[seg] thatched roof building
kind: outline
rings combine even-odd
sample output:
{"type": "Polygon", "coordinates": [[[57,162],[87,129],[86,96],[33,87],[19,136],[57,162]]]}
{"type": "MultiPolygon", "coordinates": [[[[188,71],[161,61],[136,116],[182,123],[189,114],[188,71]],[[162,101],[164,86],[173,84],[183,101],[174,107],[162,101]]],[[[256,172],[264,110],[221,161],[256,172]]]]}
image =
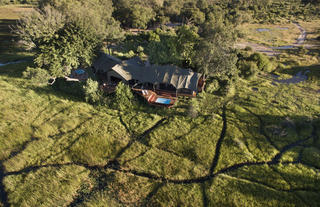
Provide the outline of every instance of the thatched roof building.
{"type": "Polygon", "coordinates": [[[126,61],[122,61],[111,56],[107,55],[102,55],[93,65],[95,71],[99,73],[104,73],[108,81],[111,81],[115,79],[118,79],[125,82],[134,81],[138,83],[150,83],[155,85],[158,84],[166,84],[171,85],[177,89],[187,89],[191,91],[189,92],[196,93],[199,91],[199,81],[203,75],[192,71],[187,69],[183,69],[176,66],[170,65],[161,66],[157,65],[145,66],[143,62],[138,58],[134,58],[126,61]]]}

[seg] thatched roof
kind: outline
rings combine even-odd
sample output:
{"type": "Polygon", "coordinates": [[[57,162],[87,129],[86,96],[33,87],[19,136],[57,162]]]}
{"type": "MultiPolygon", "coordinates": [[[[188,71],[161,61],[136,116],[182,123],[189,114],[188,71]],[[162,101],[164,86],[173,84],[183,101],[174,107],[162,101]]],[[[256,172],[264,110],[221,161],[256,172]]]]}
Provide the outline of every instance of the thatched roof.
{"type": "Polygon", "coordinates": [[[180,89],[185,88],[197,92],[197,88],[198,82],[201,76],[201,74],[190,71],[192,70],[183,69],[170,65],[163,66],[153,65],[148,67],[144,66],[144,67],[136,65],[128,64],[128,62],[124,62],[123,64],[119,64],[114,66],[112,70],[116,72],[127,81],[134,79],[142,83],[146,82],[154,84],[157,83],[164,83],[173,85],[176,89],[180,89]]]}
{"type": "Polygon", "coordinates": [[[119,59],[109,55],[105,54],[101,54],[98,59],[94,62],[93,66],[97,71],[106,72],[110,70],[113,67],[118,64],[121,64],[122,61],[119,59]]]}
{"type": "Polygon", "coordinates": [[[202,75],[187,69],[183,69],[176,66],[170,65],[161,66],[157,65],[145,66],[139,59],[135,58],[125,61],[119,62],[111,56],[105,56],[102,58],[100,57],[97,62],[93,65],[97,70],[104,71],[113,71],[120,75],[123,79],[127,81],[132,80],[136,80],[141,83],[150,83],[154,84],[159,83],[164,83],[173,85],[176,89],[180,89],[185,88],[197,92],[198,81],[202,75]]]}

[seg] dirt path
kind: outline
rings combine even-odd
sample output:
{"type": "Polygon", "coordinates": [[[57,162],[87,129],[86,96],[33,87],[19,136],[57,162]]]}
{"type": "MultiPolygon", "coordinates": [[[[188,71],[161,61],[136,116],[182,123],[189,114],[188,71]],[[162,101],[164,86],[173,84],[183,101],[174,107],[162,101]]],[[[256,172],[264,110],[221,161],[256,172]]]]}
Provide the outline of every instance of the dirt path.
{"type": "Polygon", "coordinates": [[[273,48],[259,44],[250,42],[244,42],[242,43],[236,43],[235,47],[241,49],[246,49],[244,48],[249,47],[253,49],[254,51],[263,53],[269,56],[274,56],[278,54],[280,54],[280,52],[275,51],[273,48]]]}
{"type": "Polygon", "coordinates": [[[298,38],[296,44],[295,42],[294,46],[302,46],[306,40],[307,36],[307,32],[306,31],[299,23],[295,22],[294,25],[296,25],[299,29],[301,33],[298,38]]]}

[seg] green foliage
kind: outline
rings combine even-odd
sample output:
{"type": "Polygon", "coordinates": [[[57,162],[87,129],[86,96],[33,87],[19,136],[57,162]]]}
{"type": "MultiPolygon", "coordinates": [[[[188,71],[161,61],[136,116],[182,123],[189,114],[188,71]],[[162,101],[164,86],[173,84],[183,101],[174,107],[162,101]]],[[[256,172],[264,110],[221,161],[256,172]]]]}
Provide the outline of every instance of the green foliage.
{"type": "Polygon", "coordinates": [[[141,53],[142,49],[144,54],[141,54],[141,56],[147,55],[151,63],[158,64],[174,64],[183,67],[190,67],[194,65],[193,61],[195,53],[194,47],[198,41],[199,37],[197,33],[197,28],[193,26],[183,26],[178,28],[177,32],[158,29],[140,34],[137,36],[129,36],[128,35],[123,47],[127,49],[121,53],[125,54],[133,50],[138,52],[136,53],[141,53]]]}
{"type": "Polygon", "coordinates": [[[212,79],[214,80],[207,80],[206,83],[206,92],[213,94],[214,92],[218,91],[219,87],[220,87],[219,85],[219,81],[216,79],[212,79]]]}
{"type": "Polygon", "coordinates": [[[134,28],[138,28],[145,29],[150,21],[154,20],[155,16],[155,15],[154,11],[150,8],[140,5],[134,5],[132,9],[132,25],[134,28]]]}
{"type": "Polygon", "coordinates": [[[240,73],[240,77],[247,79],[251,79],[255,77],[257,73],[258,69],[258,67],[256,63],[252,61],[241,60],[237,62],[240,73]]]}
{"type": "Polygon", "coordinates": [[[176,41],[176,37],[174,34],[166,33],[162,31],[157,31],[156,35],[152,34],[152,32],[150,33],[150,37],[153,41],[149,42],[148,46],[146,49],[146,51],[149,56],[150,63],[151,62],[157,64],[164,64],[173,63],[177,65],[181,65],[181,63],[178,57],[177,46],[176,41]]]}
{"type": "Polygon", "coordinates": [[[121,22],[123,26],[131,27],[136,28],[143,29],[147,28],[148,24],[153,21],[155,20],[156,14],[154,10],[156,6],[156,5],[150,3],[150,2],[146,3],[140,2],[142,1],[132,0],[121,0],[119,1],[114,1],[115,8],[114,17],[121,22]]]}
{"type": "Polygon", "coordinates": [[[39,68],[27,67],[25,71],[23,73],[23,77],[26,78],[30,79],[35,82],[41,84],[48,83],[48,81],[50,77],[47,71],[43,69],[39,68]]]}
{"type": "Polygon", "coordinates": [[[197,98],[192,98],[190,104],[189,108],[189,112],[188,113],[190,117],[195,118],[197,117],[200,110],[200,107],[199,102],[197,98]]]}
{"type": "Polygon", "coordinates": [[[250,56],[249,60],[255,61],[257,64],[259,70],[267,72],[271,72],[273,69],[272,64],[267,56],[266,56],[261,53],[255,53],[250,56]]]}
{"type": "MultiPolygon", "coordinates": [[[[159,109],[148,105],[137,111],[127,111],[127,107],[132,105],[133,97],[129,88],[121,84],[118,94],[125,95],[116,97],[114,109],[103,106],[96,107],[50,87],[42,87],[30,80],[21,78],[21,74],[29,62],[0,67],[0,154],[2,173],[2,190],[6,190],[8,205],[17,206],[106,206],[195,206],[203,204],[209,206],[319,206],[320,176],[318,172],[319,164],[319,117],[320,105],[314,101],[319,99],[318,84],[311,82],[303,82],[299,84],[275,85],[269,77],[259,76],[249,81],[240,79],[236,95],[226,103],[224,98],[208,93],[202,93],[195,99],[184,98],[179,101],[178,107],[171,109],[159,109]],[[190,101],[196,110],[196,116],[187,116],[190,101]],[[125,113],[119,113],[119,109],[123,109],[125,113]],[[257,88],[258,92],[251,89],[257,88]]],[[[78,83],[62,82],[57,79],[68,93],[78,83]]],[[[230,84],[232,78],[218,79],[219,86],[235,86],[230,84]]],[[[318,77],[317,66],[306,66],[314,78],[318,77]]],[[[144,39],[133,47],[129,50],[136,51],[139,45],[148,50],[144,39]]],[[[255,1],[233,1],[244,6],[255,1]]],[[[232,7],[229,1],[213,1],[232,7]]],[[[74,89],[77,93],[84,90],[80,82],[79,87],[74,89]]],[[[242,56],[239,61],[254,61],[242,56]]],[[[264,7],[263,3],[257,3],[257,10],[264,7]]],[[[164,35],[158,34],[160,43],[164,35]]]]}
{"type": "Polygon", "coordinates": [[[100,91],[98,82],[91,79],[88,79],[83,87],[85,98],[86,101],[93,104],[98,103],[101,101],[102,97],[102,92],[100,91]]]}
{"type": "Polygon", "coordinates": [[[128,111],[132,110],[134,97],[131,90],[129,86],[121,82],[117,85],[116,91],[115,104],[116,104],[115,107],[119,109],[121,111],[128,111]]]}
{"type": "Polygon", "coordinates": [[[221,79],[230,78],[236,76],[236,67],[237,57],[232,49],[218,41],[210,40],[202,40],[197,47],[196,58],[195,56],[195,61],[200,71],[208,75],[217,77],[221,79]]]}
{"type": "Polygon", "coordinates": [[[196,54],[194,60],[199,71],[208,75],[208,76],[215,77],[221,80],[232,80],[236,79],[237,75],[236,65],[237,61],[237,57],[235,52],[232,46],[235,40],[235,35],[233,27],[229,25],[225,24],[219,20],[213,18],[205,23],[202,29],[202,33],[201,34],[202,38],[196,47],[196,54]]]}
{"type": "Polygon", "coordinates": [[[16,29],[16,33],[22,38],[29,48],[33,48],[36,52],[35,61],[36,66],[48,70],[50,75],[54,77],[62,77],[69,74],[71,69],[83,65],[85,66],[90,65],[95,54],[99,50],[103,40],[111,41],[121,37],[119,25],[111,16],[112,10],[108,1],[104,1],[100,5],[99,0],[85,1],[74,1],[68,2],[62,1],[49,0],[50,5],[48,7],[44,2],[41,9],[25,15],[20,22],[16,29]],[[110,7],[107,13],[104,6],[110,7]]]}
{"type": "Polygon", "coordinates": [[[185,18],[188,23],[195,23],[193,24],[199,25],[205,22],[205,13],[204,13],[196,6],[195,2],[188,2],[190,3],[185,3],[181,11],[181,15],[185,18]]]}
{"type": "Polygon", "coordinates": [[[176,41],[177,47],[177,53],[178,53],[180,57],[178,58],[185,62],[187,66],[194,66],[194,65],[193,61],[196,54],[195,51],[195,46],[198,42],[199,40],[198,29],[199,28],[186,25],[182,25],[177,31],[177,43],[176,41]]]}
{"type": "Polygon", "coordinates": [[[80,64],[85,65],[90,65],[95,51],[97,46],[99,45],[99,41],[93,35],[90,31],[84,31],[83,29],[72,24],[66,24],[61,30],[57,31],[53,37],[47,41],[45,40],[40,43],[37,51],[37,55],[34,61],[38,66],[47,69],[52,76],[57,77],[62,77],[70,74],[72,68],[77,68],[80,64]]]}

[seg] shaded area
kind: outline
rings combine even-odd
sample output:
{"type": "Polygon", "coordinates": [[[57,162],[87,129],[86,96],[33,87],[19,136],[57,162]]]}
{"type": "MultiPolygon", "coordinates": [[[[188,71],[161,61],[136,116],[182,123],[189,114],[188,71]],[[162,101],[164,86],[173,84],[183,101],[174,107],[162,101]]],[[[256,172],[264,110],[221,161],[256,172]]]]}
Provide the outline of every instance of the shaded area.
{"type": "Polygon", "coordinates": [[[5,189],[5,187],[3,183],[3,182],[5,175],[5,169],[1,160],[0,165],[0,195],[1,203],[5,206],[3,207],[8,207],[10,206],[8,202],[8,195],[5,189]]]}
{"type": "Polygon", "coordinates": [[[220,137],[218,141],[216,146],[215,155],[213,159],[212,164],[210,168],[210,173],[211,175],[214,171],[218,163],[219,158],[220,154],[221,147],[226,133],[227,127],[226,109],[226,107],[224,104],[222,112],[223,126],[221,132],[220,137]]]}

